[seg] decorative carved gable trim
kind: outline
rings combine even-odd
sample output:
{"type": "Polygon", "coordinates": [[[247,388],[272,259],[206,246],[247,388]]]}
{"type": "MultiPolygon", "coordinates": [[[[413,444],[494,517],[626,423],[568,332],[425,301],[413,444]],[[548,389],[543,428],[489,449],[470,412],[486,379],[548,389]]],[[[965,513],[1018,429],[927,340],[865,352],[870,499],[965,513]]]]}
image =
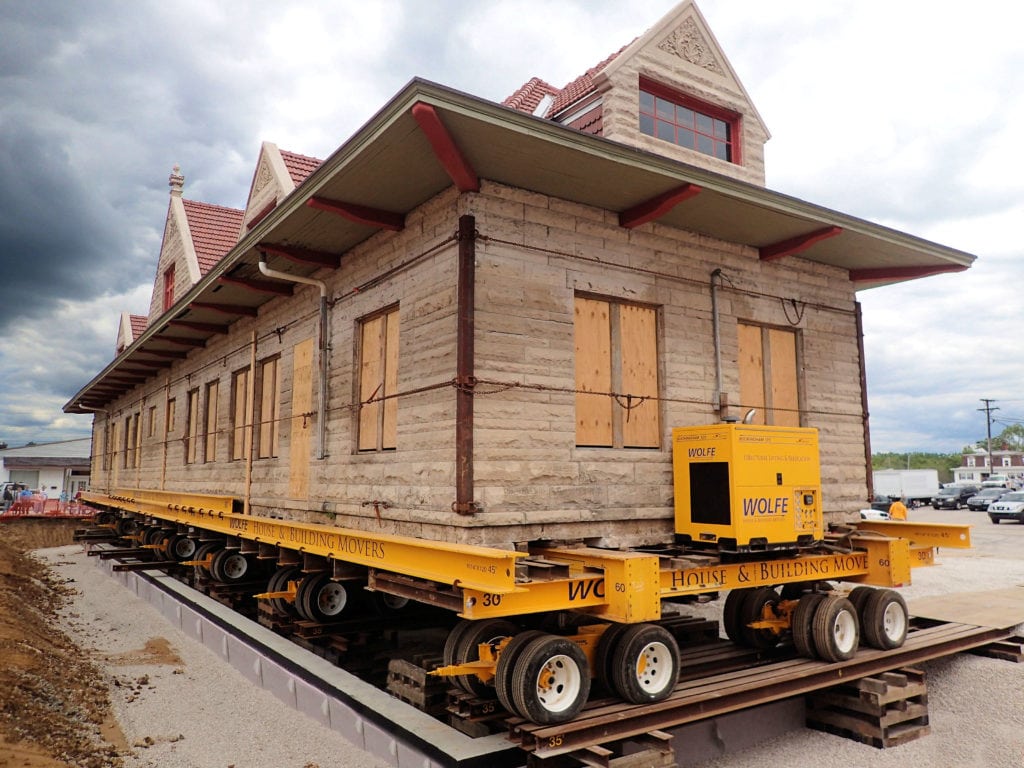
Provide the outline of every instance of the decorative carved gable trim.
{"type": "Polygon", "coordinates": [[[161,253],[165,252],[173,241],[180,239],[179,229],[177,219],[172,213],[169,213],[163,241],[161,248],[161,253]]]}
{"type": "Polygon", "coordinates": [[[274,180],[273,174],[265,158],[263,158],[260,163],[250,197],[252,199],[259,197],[262,190],[274,180]]]}
{"type": "Polygon", "coordinates": [[[674,55],[690,63],[720,75],[725,75],[725,71],[713,53],[714,49],[705,38],[693,18],[688,18],[667,37],[657,48],[674,55]]]}

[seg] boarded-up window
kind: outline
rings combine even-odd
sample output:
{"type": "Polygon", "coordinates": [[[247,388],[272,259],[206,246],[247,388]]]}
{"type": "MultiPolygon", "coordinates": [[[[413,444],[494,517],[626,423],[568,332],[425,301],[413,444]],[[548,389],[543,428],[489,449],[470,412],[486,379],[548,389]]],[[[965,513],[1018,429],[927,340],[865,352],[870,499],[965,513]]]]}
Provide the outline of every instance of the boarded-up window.
{"type": "Polygon", "coordinates": [[[171,398],[167,400],[167,404],[165,424],[166,428],[165,429],[166,433],[170,433],[175,429],[176,411],[176,398],[171,398]]]}
{"type": "Polygon", "coordinates": [[[205,412],[204,425],[205,423],[204,460],[210,462],[216,461],[218,405],[219,395],[219,381],[214,381],[206,384],[205,412]]]}
{"type": "Polygon", "coordinates": [[[136,468],[140,466],[141,460],[142,424],[141,423],[141,412],[135,412],[132,417],[132,435],[134,439],[134,446],[131,466],[136,468]]]}
{"type": "Polygon", "coordinates": [[[249,393],[249,369],[245,368],[235,372],[232,377],[231,408],[232,420],[231,443],[231,460],[245,460],[249,454],[251,439],[251,433],[247,416],[250,410],[249,393]]]}
{"type": "Polygon", "coordinates": [[[396,449],[398,404],[396,399],[398,378],[399,326],[398,308],[387,311],[364,320],[361,324],[361,345],[359,398],[361,405],[359,419],[359,434],[358,449],[364,451],[396,449]]]}
{"type": "Polygon", "coordinates": [[[148,408],[147,417],[147,425],[146,434],[147,438],[153,438],[156,433],[156,414],[157,408],[155,405],[148,408]]]}
{"type": "Polygon", "coordinates": [[[280,404],[279,355],[260,361],[257,378],[258,392],[256,400],[258,410],[257,421],[259,427],[257,433],[257,458],[277,457],[279,449],[279,420],[280,404]]]}
{"type": "Polygon", "coordinates": [[[185,450],[185,463],[190,464],[196,462],[199,431],[199,388],[189,390],[187,397],[187,403],[184,446],[185,450]]]}
{"type": "Polygon", "coordinates": [[[742,323],[738,323],[738,336],[740,387],[740,403],[745,412],[749,408],[757,409],[751,423],[787,426],[800,426],[797,333],[793,331],[742,323]]]}
{"type": "Polygon", "coordinates": [[[576,442],[577,446],[655,448],[661,445],[658,402],[657,312],[653,308],[587,297],[577,296],[575,302],[574,332],[575,336],[576,409],[576,442]]]}
{"type": "Polygon", "coordinates": [[[125,447],[122,464],[123,468],[128,468],[132,466],[133,457],[134,439],[131,431],[132,419],[129,415],[124,422],[124,438],[123,443],[125,447]]]}

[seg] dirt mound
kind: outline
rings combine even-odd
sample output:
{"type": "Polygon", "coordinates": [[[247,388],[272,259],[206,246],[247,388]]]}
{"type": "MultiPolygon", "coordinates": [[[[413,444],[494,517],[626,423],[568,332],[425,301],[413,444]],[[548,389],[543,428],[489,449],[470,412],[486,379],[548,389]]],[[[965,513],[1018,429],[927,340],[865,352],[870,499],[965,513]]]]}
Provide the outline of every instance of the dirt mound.
{"type": "Polygon", "coordinates": [[[57,626],[54,617],[73,588],[57,579],[40,561],[25,553],[32,548],[70,543],[72,530],[82,523],[74,521],[21,521],[0,525],[0,659],[0,765],[16,765],[37,768],[73,765],[88,768],[110,768],[124,764],[104,735],[105,722],[111,717],[107,685],[101,673],[57,626]]]}

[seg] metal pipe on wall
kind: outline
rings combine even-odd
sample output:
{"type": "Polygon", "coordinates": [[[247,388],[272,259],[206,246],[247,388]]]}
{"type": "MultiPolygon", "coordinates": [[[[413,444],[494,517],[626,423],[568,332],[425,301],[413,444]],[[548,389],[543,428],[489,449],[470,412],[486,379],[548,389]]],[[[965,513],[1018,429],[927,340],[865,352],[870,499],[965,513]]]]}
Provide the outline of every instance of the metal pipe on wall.
{"type": "Polygon", "coordinates": [[[320,292],[319,323],[319,339],[320,361],[319,368],[317,421],[318,425],[317,446],[317,459],[323,459],[326,455],[326,415],[329,345],[328,338],[328,291],[325,281],[278,271],[270,268],[267,264],[265,255],[261,251],[259,259],[259,271],[266,276],[292,282],[317,286],[320,292]]]}
{"type": "Polygon", "coordinates": [[[715,371],[715,388],[712,400],[712,406],[715,411],[721,411],[722,405],[723,376],[721,354],[720,321],[718,303],[718,290],[717,281],[722,275],[722,268],[717,268],[711,272],[710,281],[712,310],[713,340],[715,371]]]}
{"type": "Polygon", "coordinates": [[[451,508],[459,514],[468,515],[478,511],[474,500],[473,463],[474,411],[472,386],[475,380],[474,312],[475,308],[475,216],[464,215],[459,218],[458,241],[457,321],[456,402],[456,499],[451,508]]]}

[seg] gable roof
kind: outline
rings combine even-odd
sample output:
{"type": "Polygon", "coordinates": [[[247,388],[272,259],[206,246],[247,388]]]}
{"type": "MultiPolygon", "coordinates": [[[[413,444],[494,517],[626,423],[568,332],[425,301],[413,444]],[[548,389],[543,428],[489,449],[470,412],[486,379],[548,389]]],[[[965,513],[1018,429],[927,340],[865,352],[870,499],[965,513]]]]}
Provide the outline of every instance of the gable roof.
{"type": "Polygon", "coordinates": [[[533,77],[502,102],[503,105],[530,114],[534,114],[545,96],[557,97],[561,90],[536,77],[533,77]]]}
{"type": "MultiPolygon", "coordinates": [[[[394,220],[454,186],[468,193],[483,180],[617,213],[622,227],[646,226],[649,221],[740,245],[765,262],[794,257],[847,273],[854,290],[968,268],[975,258],[970,254],[701,167],[560,125],[418,78],[401,90],[290,194],[240,238],[230,252],[174,303],[175,318],[195,324],[188,337],[203,341],[217,333],[204,327],[225,320],[214,305],[238,307],[238,317],[255,310],[276,296],[248,288],[245,284],[260,280],[259,262],[264,243],[341,255],[385,228],[401,227],[394,220]],[[315,196],[356,206],[369,216],[343,217],[307,204],[315,196]],[[381,173],[381,169],[398,169],[401,173],[381,173]]],[[[119,369],[152,366],[151,349],[167,349],[180,334],[157,322],[65,404],[64,411],[81,414],[106,404],[138,385],[119,381],[119,369]]],[[[294,275],[309,276],[325,266],[312,260],[288,265],[294,275]]]]}
{"type": "Polygon", "coordinates": [[[133,340],[141,335],[145,330],[148,324],[148,318],[144,315],[131,314],[129,317],[130,327],[132,332],[133,340]]]}
{"type": "Polygon", "coordinates": [[[237,242],[244,211],[212,204],[182,199],[190,234],[197,259],[201,275],[205,275],[237,242]]]}
{"type": "Polygon", "coordinates": [[[302,184],[309,175],[318,167],[322,164],[323,160],[313,157],[307,156],[284,150],[279,150],[286,167],[293,182],[296,188],[302,184]]]}

